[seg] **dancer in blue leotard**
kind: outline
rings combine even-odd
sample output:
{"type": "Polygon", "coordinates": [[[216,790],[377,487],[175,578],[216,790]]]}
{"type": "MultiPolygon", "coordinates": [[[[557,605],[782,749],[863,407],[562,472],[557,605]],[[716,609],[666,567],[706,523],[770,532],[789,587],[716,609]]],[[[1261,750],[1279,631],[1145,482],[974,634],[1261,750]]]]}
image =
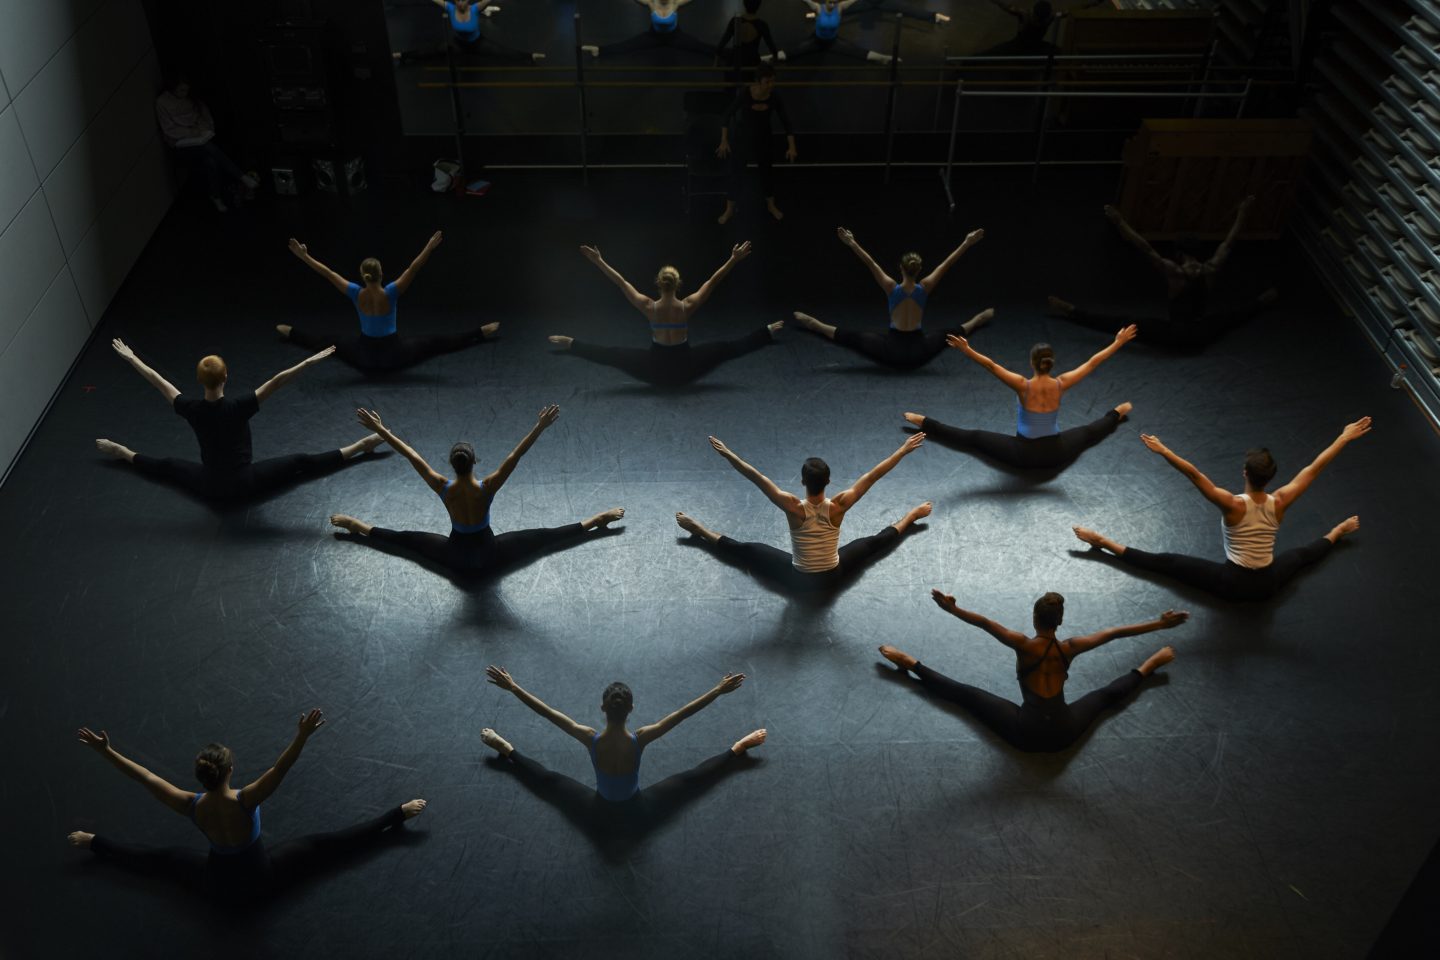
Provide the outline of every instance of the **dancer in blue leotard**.
{"type": "Polygon", "coordinates": [[[804,327],[886,366],[902,370],[913,370],[927,363],[944,350],[947,336],[969,336],[993,316],[993,310],[984,311],[959,327],[928,331],[921,330],[927,299],[957,259],[984,237],[983,229],[972,230],[960,245],[926,277],[919,277],[924,264],[918,252],[905,253],[900,260],[901,280],[889,276],[858,243],[850,231],[842,227],[836,230],[840,240],[864,263],[887,296],[888,329],[884,331],[859,330],[826,324],[807,314],[796,311],[793,316],[804,327]]]}
{"type": "Polygon", "coordinates": [[[842,37],[838,33],[843,14],[859,0],[801,0],[814,14],[814,34],[787,52],[787,59],[793,61],[806,56],[829,52],[833,52],[860,59],[887,65],[893,58],[889,55],[869,50],[842,37]]]}
{"type": "Polygon", "coordinates": [[[624,508],[612,508],[581,522],[556,527],[514,531],[496,536],[490,526],[490,509],[494,498],[524,455],[544,431],[559,418],[559,405],[543,407],[535,425],[517,447],[489,474],[477,481],[474,471],[476,459],[472,445],[463,442],[453,445],[448,459],[457,476],[453,481],[432,468],[417,452],[387,428],[375,411],[360,409],[356,416],[394,449],[403,455],[442,501],[452,522],[449,536],[376,527],[345,514],[332,515],[329,522],[355,535],[356,540],[390,545],[437,564],[462,577],[482,576],[503,570],[543,552],[577,544],[587,531],[603,527],[624,517],[624,508]]]}
{"type": "Polygon", "coordinates": [[[602,45],[586,44],[581,48],[595,57],[611,57],[659,47],[672,47],[713,58],[716,54],[716,48],[681,31],[678,26],[678,10],[692,0],[636,0],[641,6],[646,7],[649,13],[649,30],[623,41],[602,45]]]}
{"type": "Polygon", "coordinates": [[[498,13],[501,9],[494,0],[431,0],[444,11],[450,32],[450,44],[428,49],[397,51],[392,54],[395,61],[404,64],[443,57],[449,48],[464,57],[486,57],[505,60],[537,63],[546,57],[543,53],[522,51],[500,44],[481,33],[481,21],[498,13]]]}
{"type": "Polygon", "coordinates": [[[1013,436],[978,430],[958,429],[915,412],[904,413],[905,419],[938,442],[967,451],[975,451],[1012,466],[1027,468],[1056,468],[1067,464],[1112,433],[1133,407],[1129,402],[1122,403],[1092,423],[1062,431],[1057,427],[1061,397],[1136,336],[1136,326],[1122,328],[1111,343],[1080,366],[1057,377],[1051,374],[1055,363],[1054,350],[1047,344],[1036,344],[1029,355],[1034,376],[1027,379],[974,350],[962,336],[951,336],[948,342],[1013,390],[1017,399],[1016,430],[1013,436]]]}

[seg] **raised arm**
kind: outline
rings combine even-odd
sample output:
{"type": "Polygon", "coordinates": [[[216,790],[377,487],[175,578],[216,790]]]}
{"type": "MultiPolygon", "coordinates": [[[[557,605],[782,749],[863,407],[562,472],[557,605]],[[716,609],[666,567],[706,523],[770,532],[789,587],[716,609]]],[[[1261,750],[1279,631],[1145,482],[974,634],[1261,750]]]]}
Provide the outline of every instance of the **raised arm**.
{"type": "Polygon", "coordinates": [[[261,805],[275,792],[293,765],[298,760],[309,737],[326,722],[319,707],[301,715],[297,725],[297,731],[291,742],[273,765],[252,782],[243,787],[244,802],[251,808],[261,805]]]}
{"type": "Polygon", "coordinates": [[[655,723],[639,727],[635,732],[637,742],[642,747],[663,736],[684,720],[698,712],[719,697],[738,689],[745,679],[745,674],[731,674],[727,673],[718,684],[704,694],[655,723]]]}
{"type": "Polygon", "coordinates": [[[1371,418],[1366,416],[1346,426],[1337,438],[1291,480],[1272,493],[1276,502],[1277,518],[1306,491],[1320,473],[1341,451],[1349,443],[1368,433],[1371,428],[1371,418]]]}
{"type": "Polygon", "coordinates": [[[962,335],[947,335],[946,342],[948,346],[960,350],[969,358],[985,369],[1007,386],[1018,393],[1024,389],[1026,381],[1023,376],[1004,367],[997,362],[973,349],[962,335]]]}
{"type": "MultiPolygon", "coordinates": [[[[927,436],[922,432],[917,432],[909,436],[897,450],[862,476],[848,489],[841,492],[832,498],[832,503],[842,510],[847,510],[860,500],[876,482],[891,471],[902,459],[920,448],[927,436]]],[[[832,516],[832,522],[839,523],[838,519],[832,516]]]]}
{"type": "Polygon", "coordinates": [[[1065,642],[1070,656],[1073,657],[1098,647],[1115,639],[1140,635],[1159,630],[1177,627],[1188,620],[1189,612],[1167,610],[1154,620],[1131,625],[1105,629],[1092,634],[1071,638],[1065,642]]]}
{"type": "Polygon", "coordinates": [[[307,245],[300,243],[296,238],[291,238],[288,242],[288,247],[291,252],[312,270],[324,278],[341,293],[346,293],[350,283],[342,276],[309,254],[307,245]]]}
{"type": "Polygon", "coordinates": [[[708,438],[712,448],[729,462],[735,470],[752,483],[776,506],[790,514],[800,514],[803,510],[800,500],[797,496],[781,489],[771,480],[738,456],[716,437],[712,436],[708,438]]]}
{"type": "Polygon", "coordinates": [[[966,623],[984,630],[1001,643],[1013,649],[1019,649],[1028,639],[1027,635],[1009,629],[977,613],[958,607],[954,596],[945,594],[938,589],[932,589],[932,599],[942,609],[966,623]]]}
{"type": "Polygon", "coordinates": [[[1206,264],[1207,269],[1213,273],[1219,270],[1231,253],[1233,244],[1241,229],[1256,198],[1252,195],[1248,195],[1239,205],[1234,222],[1226,236],[1210,259],[1206,264]]]}
{"type": "Polygon", "coordinates": [[[396,293],[405,294],[418,272],[428,261],[431,254],[441,243],[443,236],[440,231],[435,231],[420,252],[395,281],[396,293]]]}
{"type": "Polygon", "coordinates": [[[173,404],[174,398],[180,394],[179,390],[136,356],[133,350],[122,339],[116,338],[112,340],[112,348],[165,397],[167,403],[173,404]]]}
{"type": "Polygon", "coordinates": [[[487,667],[487,678],[489,682],[503,689],[511,692],[525,705],[575,739],[588,747],[595,734],[594,729],[577,722],[565,714],[549,706],[515,682],[505,669],[498,666],[492,665],[487,667]]]}
{"type": "Polygon", "coordinates": [[[945,274],[962,255],[969,249],[984,238],[984,230],[976,228],[969,233],[958,247],[953,251],[928,275],[920,281],[928,294],[933,293],[934,289],[943,278],[945,274]]]}
{"type": "Polygon", "coordinates": [[[1244,504],[1236,495],[1216,485],[1192,464],[1176,454],[1167,447],[1155,435],[1141,434],[1142,442],[1152,451],[1160,455],[1173,467],[1188,479],[1206,499],[1222,510],[1227,521],[1243,515],[1244,504]]]}
{"type": "Polygon", "coordinates": [[[632,306],[643,311],[649,308],[651,299],[639,293],[637,289],[606,262],[597,247],[581,245],[580,250],[584,256],[598,267],[605,276],[618,286],[632,306]]]}
{"type": "Polygon", "coordinates": [[[301,362],[276,374],[255,390],[257,403],[263,403],[273,392],[291,381],[303,371],[333,354],[336,348],[332,345],[301,362]]]}
{"type": "Polygon", "coordinates": [[[1104,214],[1116,228],[1123,238],[1143,254],[1156,269],[1167,275],[1179,273],[1179,265],[1163,257],[1137,232],[1132,228],[1115,207],[1107,204],[1104,208],[1104,214]]]}
{"type": "Polygon", "coordinates": [[[850,249],[867,267],[876,281],[887,294],[896,286],[896,281],[885,272],[879,265],[858,243],[849,229],[842,227],[837,227],[837,235],[841,242],[850,249]]]}
{"type": "Polygon", "coordinates": [[[92,749],[128,777],[140,783],[158,800],[177,813],[186,815],[195,793],[182,790],[137,763],[126,758],[113,748],[106,731],[95,732],[86,726],[76,731],[79,741],[92,749]]]}
{"type": "Polygon", "coordinates": [[[1127,343],[1134,339],[1137,334],[1137,326],[1132,324],[1118,331],[1112,343],[1098,352],[1078,367],[1062,374],[1058,378],[1062,392],[1074,387],[1096,369],[1099,365],[1112,356],[1127,343]]]}
{"type": "Polygon", "coordinates": [[[411,447],[386,427],[376,411],[361,408],[356,411],[358,421],[368,429],[377,434],[388,444],[408,460],[416,471],[432,490],[438,493],[444,490],[448,478],[435,470],[411,447]]]}
{"type": "Polygon", "coordinates": [[[724,264],[692,294],[684,298],[683,302],[687,310],[697,309],[706,302],[717,284],[728,274],[735,264],[747,257],[751,251],[751,245],[749,241],[733,245],[730,256],[724,264]]]}
{"type": "Polygon", "coordinates": [[[493,472],[485,477],[483,481],[485,488],[493,497],[513,472],[521,458],[531,447],[543,432],[558,419],[560,408],[555,404],[550,404],[540,410],[536,423],[515,448],[510,452],[493,472]]]}

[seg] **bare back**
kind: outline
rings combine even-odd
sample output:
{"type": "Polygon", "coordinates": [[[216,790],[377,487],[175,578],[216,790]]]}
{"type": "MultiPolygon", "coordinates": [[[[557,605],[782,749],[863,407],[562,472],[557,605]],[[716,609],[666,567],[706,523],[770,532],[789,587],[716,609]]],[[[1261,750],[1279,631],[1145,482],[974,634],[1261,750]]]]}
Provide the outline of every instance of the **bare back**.
{"type": "Polygon", "coordinates": [[[1060,408],[1063,385],[1059,379],[1048,374],[1037,375],[1026,380],[1023,387],[1018,393],[1023,407],[1028,411],[1039,413],[1054,412],[1060,408]]]}
{"type": "Polygon", "coordinates": [[[686,342],[688,338],[688,323],[690,311],[684,300],[674,296],[663,295],[658,299],[650,299],[646,308],[642,309],[650,323],[652,340],[659,345],[672,346],[686,342]]]}
{"type": "Polygon", "coordinates": [[[633,734],[622,726],[618,728],[608,728],[597,736],[594,742],[595,765],[604,773],[617,776],[623,776],[634,772],[639,764],[640,747],[633,734]]]}
{"type": "Polygon", "coordinates": [[[477,481],[473,474],[449,482],[441,494],[442,500],[453,523],[458,526],[473,527],[489,524],[489,515],[493,494],[485,488],[483,481],[477,481]]]}
{"type": "Polygon", "coordinates": [[[205,792],[194,804],[193,815],[195,823],[210,841],[218,846],[240,847],[250,842],[252,830],[252,811],[243,805],[239,798],[239,791],[228,789],[205,792]]]}
{"type": "Polygon", "coordinates": [[[912,294],[918,285],[916,281],[907,278],[898,285],[906,293],[905,299],[901,299],[890,313],[890,323],[895,330],[903,332],[914,331],[922,326],[924,311],[922,304],[913,298],[912,294]]]}
{"type": "Polygon", "coordinates": [[[1063,692],[1068,673],[1068,665],[1073,656],[1068,640],[1057,640],[1052,637],[1037,636],[1027,639],[1016,651],[1017,672],[1021,684],[1033,693],[1046,698],[1053,697],[1063,692]]]}
{"type": "Polygon", "coordinates": [[[390,313],[392,309],[391,304],[381,285],[368,283],[363,285],[356,298],[356,304],[358,309],[367,316],[381,317],[390,313]]]}

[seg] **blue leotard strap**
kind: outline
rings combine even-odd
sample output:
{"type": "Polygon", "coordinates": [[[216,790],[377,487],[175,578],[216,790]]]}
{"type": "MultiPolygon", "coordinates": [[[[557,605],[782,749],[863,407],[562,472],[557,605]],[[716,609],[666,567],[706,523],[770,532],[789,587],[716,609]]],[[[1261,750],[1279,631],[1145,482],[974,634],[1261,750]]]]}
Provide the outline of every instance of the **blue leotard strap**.
{"type": "MultiPolygon", "coordinates": [[[[253,846],[258,840],[261,834],[261,818],[260,809],[258,805],[251,810],[251,828],[249,837],[244,843],[236,846],[228,846],[217,844],[206,835],[206,839],[209,840],[212,852],[224,855],[231,855],[241,853],[253,846]]],[[[202,792],[192,796],[188,812],[191,819],[199,829],[199,825],[195,818],[195,812],[199,799],[206,794],[202,792]]],[[[236,798],[243,808],[243,789],[237,793],[236,798]]],[[[201,832],[205,834],[202,827],[201,832]]]]}
{"type": "Polygon", "coordinates": [[[605,773],[600,769],[596,749],[600,734],[597,732],[592,738],[589,750],[595,775],[597,792],[607,801],[622,802],[631,798],[639,791],[638,778],[641,748],[634,732],[628,734],[636,746],[636,764],[633,772],[618,775],[605,773]]]}
{"type": "Polygon", "coordinates": [[[1059,410],[1047,412],[1028,411],[1017,396],[1017,418],[1016,435],[1026,439],[1036,439],[1058,434],[1058,420],[1059,410]]]}
{"type": "MultiPolygon", "coordinates": [[[[490,528],[490,510],[488,504],[486,513],[482,521],[474,524],[465,524],[459,523],[452,518],[452,533],[468,534],[479,533],[490,528]]],[[[448,503],[445,496],[452,484],[452,480],[447,480],[440,494],[442,500],[446,505],[448,511],[448,503]]],[[[483,479],[480,483],[480,490],[484,492],[483,479]]]]}
{"type": "MultiPolygon", "coordinates": [[[[916,283],[913,289],[907,292],[901,284],[896,284],[888,295],[888,311],[891,316],[901,303],[908,299],[914,301],[919,308],[924,309],[928,299],[928,295],[921,283],[916,283]]],[[[894,328],[893,319],[890,326],[894,328]]]]}
{"type": "Polygon", "coordinates": [[[822,39],[833,39],[837,37],[842,15],[838,4],[828,13],[822,3],[816,14],[815,23],[815,37],[822,39]]]}
{"type": "Polygon", "coordinates": [[[347,284],[346,294],[355,305],[360,320],[362,335],[369,337],[385,337],[395,334],[397,329],[397,316],[398,292],[394,283],[387,284],[382,288],[390,310],[384,315],[370,315],[361,310],[357,299],[362,287],[354,282],[347,284]]]}
{"type": "Polygon", "coordinates": [[[669,33],[677,29],[678,23],[678,8],[674,10],[667,16],[659,16],[652,7],[650,14],[652,31],[659,33],[669,33]]]}
{"type": "Polygon", "coordinates": [[[471,4],[469,20],[458,20],[458,8],[454,2],[446,2],[445,7],[452,29],[460,39],[469,43],[479,39],[480,31],[480,21],[482,15],[478,4],[471,4]]]}

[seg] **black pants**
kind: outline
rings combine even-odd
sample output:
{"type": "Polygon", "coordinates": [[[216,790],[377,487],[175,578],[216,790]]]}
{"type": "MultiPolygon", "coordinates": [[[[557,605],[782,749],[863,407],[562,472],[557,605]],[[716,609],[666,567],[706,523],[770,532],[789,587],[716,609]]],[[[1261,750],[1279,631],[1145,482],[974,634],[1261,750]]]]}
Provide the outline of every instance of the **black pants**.
{"type": "Polygon", "coordinates": [[[1137,318],[1096,312],[1077,307],[1065,317],[1070,321],[1112,334],[1121,328],[1133,323],[1139,326],[1138,342],[1182,349],[1198,349],[1216,341],[1237,327],[1247,322],[1265,309],[1266,305],[1257,299],[1235,309],[1220,311],[1207,311],[1197,316],[1182,308],[1173,309],[1166,317],[1137,318]]]}
{"type": "Polygon", "coordinates": [[[1023,468],[1050,468],[1068,464],[1089,448],[1097,444],[1114,432],[1120,423],[1120,414],[1112,410],[1091,423],[1062,431],[1056,435],[1032,439],[986,431],[956,428],[927,417],[922,421],[921,430],[935,441],[964,450],[977,452],[1010,465],[1023,468]]]}
{"type": "Polygon", "coordinates": [[[1029,752],[1052,752],[1064,750],[1081,737],[1103,711],[1116,708],[1140,686],[1144,678],[1137,670],[1129,671],[1106,686],[1087,694],[1072,704],[1066,703],[1063,692],[1053,697],[1040,697],[1021,684],[1022,705],[1017,704],[980,689],[951,679],[918,663],[913,668],[924,688],[934,695],[963,707],[1013,747],[1029,752]]]}
{"type": "Polygon", "coordinates": [[[487,340],[479,327],[459,333],[416,336],[395,334],[379,337],[352,334],[338,338],[319,334],[292,327],[287,339],[309,350],[320,350],[334,344],[341,360],[367,375],[382,375],[403,369],[433,357],[483,343],[487,340]]]}
{"type": "Polygon", "coordinates": [[[787,62],[791,62],[807,56],[830,52],[836,53],[862,60],[869,60],[869,50],[841,37],[826,40],[812,35],[787,52],[787,62]]]}
{"type": "Polygon", "coordinates": [[[715,56],[716,48],[685,33],[678,28],[667,32],[650,30],[623,41],[599,46],[599,55],[607,57],[636,52],[661,47],[670,47],[711,57],[715,56]]]}
{"type": "Polygon", "coordinates": [[[400,826],[405,816],[398,805],[379,817],[342,830],[307,835],[281,843],[269,851],[261,839],[241,853],[204,855],[192,849],[151,847],[124,843],[96,834],[89,849],[98,858],[138,874],[170,878],[226,902],[259,899],[281,892],[284,888],[312,878],[374,843],[385,831],[400,826]]]}
{"type": "Polygon", "coordinates": [[[933,23],[937,22],[937,14],[921,9],[916,9],[910,6],[889,0],[858,0],[846,11],[853,16],[868,12],[898,13],[905,17],[933,23]]]}
{"type": "Polygon", "coordinates": [[[336,449],[316,454],[299,454],[262,460],[226,471],[212,470],[196,462],[167,458],[156,458],[140,454],[135,455],[133,465],[143,476],[179,486],[196,496],[216,500],[262,496],[294,483],[324,475],[341,467],[345,461],[340,451],[336,449]]]}
{"type": "Polygon", "coordinates": [[[238,181],[244,174],[213,140],[205,144],[194,146],[174,147],[176,157],[204,177],[208,194],[212,198],[221,198],[227,177],[238,181]]]}
{"type": "Polygon", "coordinates": [[[732,202],[740,199],[748,160],[754,160],[763,196],[770,200],[775,195],[774,158],[774,143],[768,114],[763,114],[763,123],[741,121],[734,129],[733,147],[730,158],[730,175],[726,198],[732,202]]]}
{"type": "Polygon", "coordinates": [[[1238,601],[1264,600],[1273,597],[1302,569],[1325,559],[1333,545],[1329,539],[1323,537],[1302,547],[1292,549],[1276,555],[1269,566],[1258,569],[1245,568],[1229,561],[1219,562],[1177,554],[1154,554],[1128,547],[1117,558],[1124,564],[1140,569],[1163,574],[1227,600],[1238,601]]]}
{"type": "Polygon", "coordinates": [[[461,576],[479,576],[516,565],[547,551],[573,545],[583,538],[585,531],[579,522],[555,527],[514,531],[496,535],[489,529],[474,533],[452,533],[448,536],[428,532],[396,531],[373,526],[368,539],[393,545],[444,567],[461,576]]]}
{"type": "Polygon", "coordinates": [[[483,34],[475,40],[467,41],[455,36],[449,43],[430,48],[424,48],[400,52],[399,63],[404,64],[444,59],[448,51],[453,49],[458,58],[481,57],[530,63],[534,61],[531,53],[514,49],[496,42],[483,34]]]}
{"type": "Polygon", "coordinates": [[[594,345],[577,340],[573,341],[568,352],[584,359],[620,369],[636,379],[652,384],[669,385],[688,383],[705,375],[724,362],[749,354],[775,342],[766,326],[737,339],[692,345],[689,341],[676,345],[651,344],[649,348],[629,348],[594,345]]]}
{"type": "Polygon", "coordinates": [[[830,588],[863,571],[899,540],[901,533],[893,526],[887,526],[877,534],[857,539],[839,548],[839,565],[832,570],[816,573],[801,572],[794,567],[791,554],[767,544],[737,541],[725,535],[709,546],[726,561],[745,569],[753,575],[772,581],[796,591],[804,591],[830,588]]]}
{"type": "Polygon", "coordinates": [[[878,363],[900,370],[913,370],[927,364],[946,349],[946,337],[952,334],[965,336],[964,328],[902,331],[891,329],[858,329],[836,326],[833,341],[878,363]]]}

